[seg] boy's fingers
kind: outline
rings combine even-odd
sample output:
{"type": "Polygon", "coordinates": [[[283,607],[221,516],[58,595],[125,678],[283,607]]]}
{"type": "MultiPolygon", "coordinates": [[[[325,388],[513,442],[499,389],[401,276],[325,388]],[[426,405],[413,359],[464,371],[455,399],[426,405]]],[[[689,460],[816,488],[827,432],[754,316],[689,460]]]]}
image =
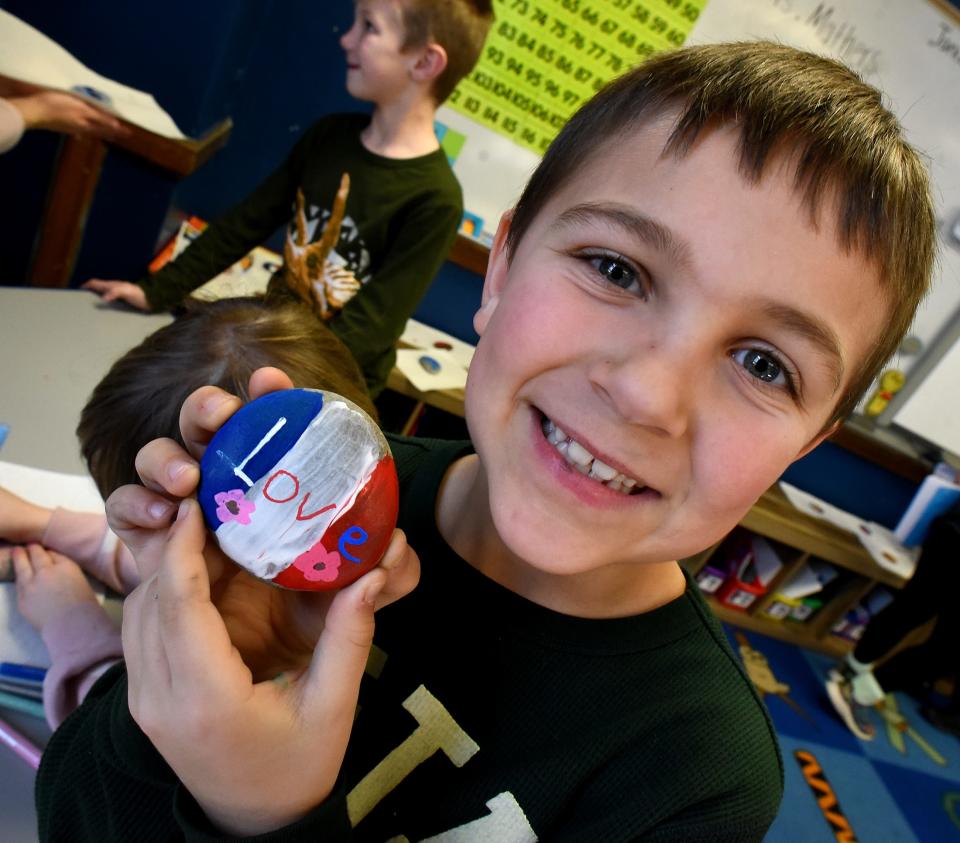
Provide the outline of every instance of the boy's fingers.
{"type": "Polygon", "coordinates": [[[160,529],[169,526],[176,511],[176,504],[153,491],[137,485],[127,485],[119,488],[110,495],[106,502],[106,513],[109,525],[113,531],[122,536],[133,552],[144,542],[130,535],[131,531],[160,529]],[[132,546],[127,540],[129,536],[132,546]]]}
{"type": "Polygon", "coordinates": [[[374,632],[374,605],[387,580],[387,573],[379,568],[374,568],[350,586],[338,593],[332,602],[326,616],[324,628],[318,641],[305,681],[305,703],[308,715],[346,719],[348,725],[352,719],[374,632]]]}
{"type": "Polygon", "coordinates": [[[16,578],[18,585],[27,583],[33,576],[34,571],[28,555],[25,549],[19,546],[14,546],[10,552],[16,578]]]}
{"type": "Polygon", "coordinates": [[[53,565],[53,560],[48,552],[45,548],[38,544],[33,543],[27,546],[27,551],[30,562],[35,572],[53,565]]]}
{"type": "Polygon", "coordinates": [[[201,458],[207,445],[217,430],[243,405],[240,399],[217,387],[205,386],[196,390],[188,396],[181,408],[179,419],[181,435],[188,451],[197,459],[201,458]]]}
{"type": "Polygon", "coordinates": [[[409,594],[419,582],[420,570],[419,557],[407,543],[405,535],[401,530],[396,529],[379,566],[388,575],[385,584],[376,599],[375,608],[379,609],[409,594]]]}
{"type": "Polygon", "coordinates": [[[141,448],[136,457],[135,464],[138,475],[145,486],[152,491],[178,498],[186,497],[194,492],[199,482],[199,468],[195,460],[177,443],[171,439],[165,438],[151,441],[141,448]]]}
{"type": "Polygon", "coordinates": [[[223,620],[210,600],[210,582],[206,563],[203,554],[206,538],[205,528],[199,506],[193,499],[181,501],[177,519],[169,535],[163,561],[157,576],[157,599],[160,616],[160,634],[175,675],[197,684],[198,688],[219,685],[223,677],[210,670],[210,663],[234,650],[223,620]]]}
{"type": "Polygon", "coordinates": [[[248,390],[252,400],[270,392],[293,388],[293,381],[281,370],[274,367],[264,367],[254,371],[250,377],[248,390]]]}

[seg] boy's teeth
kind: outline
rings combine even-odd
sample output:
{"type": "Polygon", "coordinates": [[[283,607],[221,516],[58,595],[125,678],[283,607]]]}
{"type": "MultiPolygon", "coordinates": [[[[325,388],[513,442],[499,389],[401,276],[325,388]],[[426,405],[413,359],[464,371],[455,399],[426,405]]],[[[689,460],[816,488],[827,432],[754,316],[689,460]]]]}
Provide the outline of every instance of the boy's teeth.
{"type": "Polygon", "coordinates": [[[590,464],[593,460],[593,456],[575,440],[569,440],[566,456],[575,463],[589,468],[590,464]]]}
{"type": "Polygon", "coordinates": [[[638,485],[637,481],[624,475],[596,458],[575,440],[571,439],[549,419],[544,418],[542,429],[547,439],[555,448],[579,473],[587,475],[615,491],[628,495],[638,485]]]}
{"type": "Polygon", "coordinates": [[[594,459],[590,471],[591,476],[604,482],[614,480],[618,474],[617,470],[603,463],[599,459],[594,459]]]}

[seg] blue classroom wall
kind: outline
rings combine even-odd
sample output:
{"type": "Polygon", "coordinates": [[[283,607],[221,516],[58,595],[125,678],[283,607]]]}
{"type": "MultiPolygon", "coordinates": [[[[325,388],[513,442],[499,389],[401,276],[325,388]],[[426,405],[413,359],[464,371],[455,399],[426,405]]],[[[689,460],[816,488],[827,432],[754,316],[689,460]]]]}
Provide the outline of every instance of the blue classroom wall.
{"type": "Polygon", "coordinates": [[[895,474],[829,441],[825,441],[810,453],[790,466],[781,479],[838,507],[863,518],[893,529],[908,506],[919,484],[895,474]]]}
{"type": "MultiPolygon", "coordinates": [[[[182,182],[122,151],[110,150],[87,223],[84,239],[71,282],[74,287],[91,276],[134,279],[143,275],[171,207],[212,220],[246,195],[283,159],[298,137],[318,116],[337,111],[368,109],[350,97],[344,87],[345,66],[339,39],[352,20],[353,4],[348,0],[319,3],[308,0],[256,0],[195,3],[173,0],[160,4],[119,4],[102,0],[67,5],[53,0],[0,0],[0,6],[44,32],[97,72],[152,93],[185,133],[196,137],[228,115],[235,124],[228,145],[182,182]]],[[[47,181],[59,143],[57,136],[42,132],[29,133],[15,150],[0,159],[0,181],[17,201],[3,204],[0,218],[5,234],[0,240],[0,283],[21,283],[27,273],[33,242],[42,213],[47,181]]],[[[480,278],[448,263],[416,313],[418,318],[467,341],[475,342],[471,316],[479,303],[480,278]]],[[[281,247],[277,236],[270,245],[281,247]]]]}

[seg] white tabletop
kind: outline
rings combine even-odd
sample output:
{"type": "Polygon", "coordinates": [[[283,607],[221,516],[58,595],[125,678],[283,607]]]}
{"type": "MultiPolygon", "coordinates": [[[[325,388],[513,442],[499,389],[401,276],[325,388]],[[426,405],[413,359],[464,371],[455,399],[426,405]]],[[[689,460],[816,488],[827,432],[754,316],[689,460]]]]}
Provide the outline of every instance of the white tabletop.
{"type": "MultiPolygon", "coordinates": [[[[0,423],[10,428],[0,452],[1,460],[69,473],[85,473],[75,433],[79,415],[92,390],[116,359],[158,328],[172,320],[168,315],[143,315],[118,306],[102,305],[94,294],[82,291],[0,287],[0,423]]],[[[34,772],[9,750],[0,745],[0,837],[7,843],[18,843],[37,840],[33,792],[34,772]]],[[[2,717],[41,747],[50,735],[45,722],[1,709],[2,717]]]]}

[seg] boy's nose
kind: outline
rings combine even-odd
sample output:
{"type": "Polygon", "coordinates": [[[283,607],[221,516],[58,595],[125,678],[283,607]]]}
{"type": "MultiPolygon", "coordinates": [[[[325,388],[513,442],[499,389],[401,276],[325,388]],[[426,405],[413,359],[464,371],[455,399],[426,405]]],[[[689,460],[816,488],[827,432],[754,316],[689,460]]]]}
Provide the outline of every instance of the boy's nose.
{"type": "Polygon", "coordinates": [[[354,23],[341,37],[339,40],[340,46],[345,50],[349,50],[353,41],[354,34],[357,27],[354,23]]]}
{"type": "Polygon", "coordinates": [[[632,425],[642,427],[660,437],[674,439],[684,436],[689,428],[693,393],[696,388],[697,377],[688,360],[683,359],[683,353],[648,343],[647,347],[619,357],[608,357],[594,366],[590,373],[591,384],[600,397],[611,406],[620,417],[632,425]]]}

